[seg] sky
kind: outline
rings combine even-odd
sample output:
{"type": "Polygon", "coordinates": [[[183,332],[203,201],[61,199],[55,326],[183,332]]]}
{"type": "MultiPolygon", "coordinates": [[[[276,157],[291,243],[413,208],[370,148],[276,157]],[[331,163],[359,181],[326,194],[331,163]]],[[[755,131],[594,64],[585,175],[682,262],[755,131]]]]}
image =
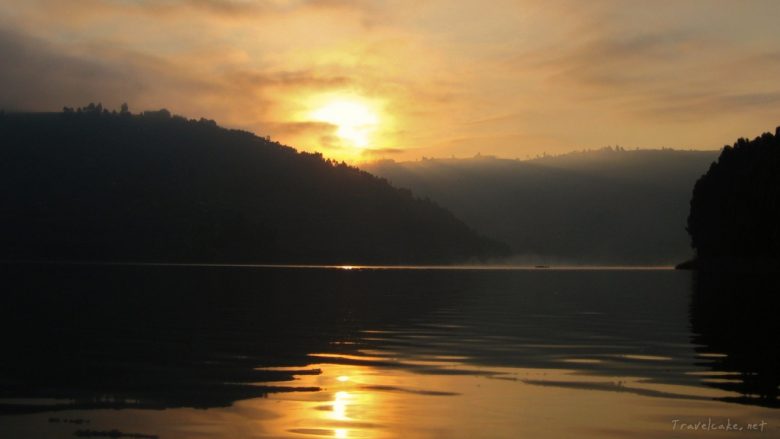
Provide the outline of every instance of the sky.
{"type": "Polygon", "coordinates": [[[211,118],[224,126],[248,130],[302,150],[322,152],[325,156],[354,163],[378,159],[413,160],[422,157],[469,157],[477,154],[521,158],[615,145],[632,148],[717,149],[741,137],[754,137],[780,124],[780,0],[595,0],[493,1],[415,0],[0,0],[0,108],[10,111],[52,111],[99,102],[112,109],[127,101],[132,112],[164,108],[188,118],[211,118]]]}

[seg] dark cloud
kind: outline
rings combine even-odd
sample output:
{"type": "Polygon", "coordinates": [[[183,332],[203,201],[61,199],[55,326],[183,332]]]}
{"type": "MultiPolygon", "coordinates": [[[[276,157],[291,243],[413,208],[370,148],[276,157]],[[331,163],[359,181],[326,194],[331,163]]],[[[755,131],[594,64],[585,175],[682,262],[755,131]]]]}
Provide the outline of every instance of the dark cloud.
{"type": "Polygon", "coordinates": [[[232,15],[256,12],[262,7],[262,2],[250,1],[222,0],[185,0],[181,1],[184,5],[202,8],[208,11],[232,15]]]}
{"type": "Polygon", "coordinates": [[[128,100],[133,100],[142,92],[144,87],[132,73],[112,64],[95,59],[88,59],[66,53],[40,40],[6,29],[0,29],[0,59],[4,60],[0,71],[0,107],[8,109],[41,111],[58,109],[66,105],[72,106],[114,98],[128,100]]]}
{"type": "Polygon", "coordinates": [[[659,32],[636,35],[604,35],[580,45],[574,46],[561,55],[542,61],[541,65],[553,72],[549,78],[556,83],[571,83],[576,86],[584,86],[586,91],[594,88],[609,89],[644,88],[672,78],[678,73],[667,67],[671,65],[680,66],[699,47],[704,47],[707,43],[688,33],[659,32]]]}
{"type": "Polygon", "coordinates": [[[159,15],[176,14],[184,12],[200,12],[210,15],[231,19],[256,18],[263,15],[288,13],[292,11],[309,8],[314,9],[328,9],[351,10],[364,12],[370,10],[369,5],[365,2],[354,0],[305,0],[275,3],[267,1],[249,0],[138,0],[129,2],[124,0],[98,0],[104,7],[122,11],[144,13],[159,15]]]}
{"type": "Polygon", "coordinates": [[[331,133],[322,135],[318,138],[319,145],[324,148],[332,151],[337,150],[341,150],[345,148],[341,139],[336,135],[331,133]]]}
{"type": "Polygon", "coordinates": [[[304,122],[294,122],[270,123],[265,125],[270,132],[280,135],[291,135],[312,134],[323,135],[332,132],[336,127],[331,124],[323,122],[313,122],[308,121],[304,122]]]}
{"type": "Polygon", "coordinates": [[[258,86],[269,87],[289,87],[298,89],[302,88],[307,88],[321,90],[347,87],[354,83],[354,79],[344,76],[330,76],[319,74],[312,70],[297,71],[265,72],[246,70],[228,72],[227,77],[229,81],[239,86],[247,86],[254,87],[258,86]]]}
{"type": "Polygon", "coordinates": [[[774,106],[780,102],[780,91],[774,91],[774,92],[734,94],[717,97],[714,99],[721,104],[729,107],[738,108],[751,108],[767,106],[774,106]]]}
{"type": "Polygon", "coordinates": [[[388,155],[392,155],[401,154],[409,151],[399,148],[377,148],[375,149],[369,148],[362,150],[362,154],[367,156],[388,155]]]}
{"type": "MultiPolygon", "coordinates": [[[[617,111],[645,122],[652,120],[667,122],[695,122],[703,119],[775,111],[780,107],[780,87],[768,86],[766,79],[774,72],[780,72],[780,58],[777,51],[747,50],[736,55],[731,51],[731,57],[717,56],[716,48],[724,46],[717,36],[689,31],[658,30],[641,32],[615,28],[596,30],[585,36],[581,42],[549,53],[542,51],[525,54],[513,61],[513,68],[531,67],[546,77],[547,83],[566,96],[576,105],[601,105],[602,111],[617,111]]],[[[726,52],[734,48],[721,48],[726,52]]]]}
{"type": "Polygon", "coordinates": [[[91,7],[98,7],[116,12],[147,13],[152,15],[179,13],[187,11],[192,12],[203,12],[207,14],[225,17],[231,17],[254,16],[260,13],[272,11],[273,7],[268,2],[258,1],[236,0],[137,0],[130,1],[123,0],[93,0],[91,7]]]}
{"type": "Polygon", "coordinates": [[[312,7],[345,9],[365,9],[369,7],[369,2],[364,0],[305,0],[301,2],[301,4],[312,7]]]}
{"type": "Polygon", "coordinates": [[[321,91],[342,88],[352,85],[352,80],[344,76],[318,74],[309,70],[273,72],[265,72],[246,69],[227,69],[212,73],[208,58],[198,59],[206,69],[193,69],[189,64],[105,44],[86,47],[68,46],[33,37],[15,29],[0,28],[0,59],[4,60],[0,74],[0,107],[9,110],[55,111],[65,106],[81,106],[91,102],[101,102],[110,107],[116,107],[123,102],[128,102],[138,109],[158,108],[163,106],[191,117],[210,117],[224,122],[227,117],[233,124],[249,128],[269,128],[272,135],[309,132],[319,136],[333,133],[332,125],[318,123],[294,123],[282,124],[266,123],[280,117],[273,114],[278,95],[288,89],[298,92],[302,89],[321,91]]]}
{"type": "Polygon", "coordinates": [[[662,119],[669,119],[677,121],[691,121],[717,117],[731,114],[740,115],[755,113],[763,113],[780,109],[780,90],[764,92],[719,94],[705,93],[674,93],[665,95],[663,99],[655,99],[652,104],[645,107],[638,107],[637,111],[640,115],[651,116],[662,119]]]}

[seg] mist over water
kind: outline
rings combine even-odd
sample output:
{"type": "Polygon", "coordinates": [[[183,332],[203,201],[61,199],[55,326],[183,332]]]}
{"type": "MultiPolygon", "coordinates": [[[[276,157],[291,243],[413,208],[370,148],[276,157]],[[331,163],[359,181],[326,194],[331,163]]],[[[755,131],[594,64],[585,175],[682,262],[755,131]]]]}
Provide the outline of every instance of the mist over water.
{"type": "Polygon", "coordinates": [[[647,437],[685,437],[685,432],[672,430],[672,420],[721,419],[767,423],[768,438],[778,432],[778,367],[777,324],[766,302],[778,283],[769,277],[693,278],[691,273],[666,270],[381,270],[375,269],[72,265],[3,264],[4,293],[0,298],[4,360],[0,365],[0,437],[68,437],[117,433],[167,437],[471,437],[489,425],[494,438],[529,434],[538,437],[598,437],[634,434],[647,437]]]}

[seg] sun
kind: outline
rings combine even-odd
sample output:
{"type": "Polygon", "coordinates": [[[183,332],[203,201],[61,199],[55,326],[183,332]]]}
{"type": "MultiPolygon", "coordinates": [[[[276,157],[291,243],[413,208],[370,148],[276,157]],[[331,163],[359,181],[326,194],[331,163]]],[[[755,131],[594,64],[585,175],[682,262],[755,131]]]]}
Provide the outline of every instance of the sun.
{"type": "Polygon", "coordinates": [[[368,146],[371,142],[371,136],[379,125],[379,117],[370,105],[353,99],[336,99],[327,102],[310,113],[310,118],[315,121],[327,123],[336,126],[336,134],[340,140],[355,147],[363,148],[368,146]]]}

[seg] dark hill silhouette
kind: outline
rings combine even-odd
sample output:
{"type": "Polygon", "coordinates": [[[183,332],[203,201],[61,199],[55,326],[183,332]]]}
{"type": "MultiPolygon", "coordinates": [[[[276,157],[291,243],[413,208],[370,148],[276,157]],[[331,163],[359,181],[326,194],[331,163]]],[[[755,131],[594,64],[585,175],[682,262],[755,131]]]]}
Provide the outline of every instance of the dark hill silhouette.
{"type": "Polygon", "coordinates": [[[696,183],[693,192],[688,220],[688,231],[700,264],[759,265],[780,268],[780,126],[775,134],[765,133],[751,141],[741,137],[733,146],[725,146],[718,159],[696,183]]]}
{"type": "Polygon", "coordinates": [[[520,262],[529,263],[616,264],[671,264],[690,257],[691,252],[684,228],[692,184],[716,157],[717,151],[636,150],[628,151],[621,148],[600,149],[522,161],[479,156],[471,159],[432,159],[401,163],[382,161],[362,166],[368,171],[388,179],[395,185],[409,188],[440,203],[480,232],[511,245],[520,262]]]}
{"type": "Polygon", "coordinates": [[[391,187],[387,182],[348,165],[324,159],[320,154],[303,153],[247,132],[223,129],[211,120],[188,120],[163,110],[132,115],[124,105],[120,112],[110,112],[95,104],[79,110],[66,108],[63,113],[0,113],[0,184],[3,202],[0,210],[0,259],[198,262],[306,263],[434,263],[457,262],[505,255],[505,246],[479,236],[449,212],[430,201],[415,198],[410,191],[391,187]]]}

